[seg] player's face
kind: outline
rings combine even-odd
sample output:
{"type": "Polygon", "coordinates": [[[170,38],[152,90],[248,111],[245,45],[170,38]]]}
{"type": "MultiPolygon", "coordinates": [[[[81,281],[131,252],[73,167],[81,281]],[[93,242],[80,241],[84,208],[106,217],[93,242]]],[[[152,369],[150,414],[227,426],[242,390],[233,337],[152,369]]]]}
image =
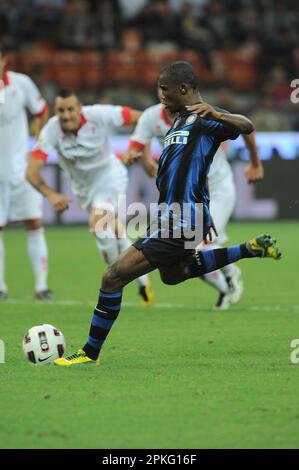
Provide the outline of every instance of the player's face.
{"type": "Polygon", "coordinates": [[[168,79],[160,76],[158,83],[158,88],[159,92],[158,94],[162,104],[164,105],[166,109],[172,113],[176,113],[183,109],[185,105],[184,102],[184,96],[181,91],[180,87],[176,84],[174,84],[168,79]]]}
{"type": "Polygon", "coordinates": [[[81,110],[81,104],[76,96],[71,96],[67,98],[57,97],[55,101],[55,110],[56,114],[59,118],[61,126],[64,131],[69,132],[77,130],[80,124],[81,116],[80,114],[81,110]]]}

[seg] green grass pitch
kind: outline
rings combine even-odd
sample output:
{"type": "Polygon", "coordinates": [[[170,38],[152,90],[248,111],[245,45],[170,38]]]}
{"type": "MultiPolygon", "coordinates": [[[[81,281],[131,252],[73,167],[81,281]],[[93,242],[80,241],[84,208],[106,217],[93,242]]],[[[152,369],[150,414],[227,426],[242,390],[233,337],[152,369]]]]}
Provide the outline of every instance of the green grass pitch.
{"type": "Polygon", "coordinates": [[[23,230],[10,229],[5,232],[7,271],[10,300],[0,303],[0,337],[6,344],[6,362],[0,365],[0,448],[199,448],[299,448],[299,365],[290,364],[291,340],[299,337],[298,263],[299,255],[299,226],[295,223],[230,224],[228,231],[233,244],[263,232],[269,232],[279,239],[284,258],[280,261],[253,259],[238,262],[244,275],[245,291],[242,301],[228,311],[215,313],[211,308],[217,296],[214,290],[196,279],[174,287],[162,285],[156,272],[152,276],[157,302],[153,309],[139,307],[135,283],[125,289],[123,309],[104,347],[100,367],[58,368],[51,365],[31,366],[24,358],[21,345],[23,335],[33,325],[49,322],[62,330],[66,338],[68,353],[72,353],[85,342],[101,276],[104,266],[86,228],[48,228],[47,235],[50,253],[50,267],[49,284],[55,293],[56,301],[51,303],[39,303],[32,300],[32,279],[23,230]]]}

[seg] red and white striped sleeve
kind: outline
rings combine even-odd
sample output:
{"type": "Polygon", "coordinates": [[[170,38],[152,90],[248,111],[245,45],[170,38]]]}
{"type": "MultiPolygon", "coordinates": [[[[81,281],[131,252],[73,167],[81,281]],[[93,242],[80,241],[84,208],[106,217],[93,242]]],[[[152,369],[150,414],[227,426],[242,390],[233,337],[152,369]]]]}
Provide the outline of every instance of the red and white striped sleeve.
{"type": "Polygon", "coordinates": [[[130,125],[132,122],[132,108],[128,107],[119,106],[113,105],[95,105],[91,106],[88,106],[88,115],[93,119],[103,124],[107,127],[120,127],[126,125],[130,125]]]}
{"type": "Polygon", "coordinates": [[[138,121],[137,125],[130,139],[129,146],[139,149],[143,149],[145,145],[149,144],[154,136],[153,130],[152,113],[150,109],[146,109],[142,114],[138,121]]]}

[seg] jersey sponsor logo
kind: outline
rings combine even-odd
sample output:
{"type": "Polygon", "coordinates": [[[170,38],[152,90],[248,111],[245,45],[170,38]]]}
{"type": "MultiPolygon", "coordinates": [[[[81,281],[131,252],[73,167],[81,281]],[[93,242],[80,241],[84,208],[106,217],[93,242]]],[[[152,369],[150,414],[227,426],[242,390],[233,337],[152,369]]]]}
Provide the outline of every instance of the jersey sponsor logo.
{"type": "Polygon", "coordinates": [[[189,132],[190,131],[180,130],[179,131],[175,131],[170,134],[166,136],[164,143],[164,147],[166,147],[173,144],[181,144],[186,145],[188,140],[189,132]]]}

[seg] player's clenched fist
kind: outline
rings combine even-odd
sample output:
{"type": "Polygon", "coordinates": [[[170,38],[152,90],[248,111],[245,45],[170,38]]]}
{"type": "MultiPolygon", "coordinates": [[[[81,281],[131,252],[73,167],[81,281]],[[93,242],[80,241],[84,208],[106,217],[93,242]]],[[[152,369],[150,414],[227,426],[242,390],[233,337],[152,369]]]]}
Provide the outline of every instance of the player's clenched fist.
{"type": "Polygon", "coordinates": [[[127,166],[129,166],[139,159],[141,157],[142,153],[141,151],[133,148],[129,148],[127,151],[122,154],[121,159],[123,163],[127,166]]]}
{"type": "Polygon", "coordinates": [[[53,206],[57,212],[62,212],[68,208],[71,201],[71,198],[70,198],[59,193],[54,192],[49,195],[48,195],[47,199],[48,199],[51,205],[53,205],[53,206]]]}

